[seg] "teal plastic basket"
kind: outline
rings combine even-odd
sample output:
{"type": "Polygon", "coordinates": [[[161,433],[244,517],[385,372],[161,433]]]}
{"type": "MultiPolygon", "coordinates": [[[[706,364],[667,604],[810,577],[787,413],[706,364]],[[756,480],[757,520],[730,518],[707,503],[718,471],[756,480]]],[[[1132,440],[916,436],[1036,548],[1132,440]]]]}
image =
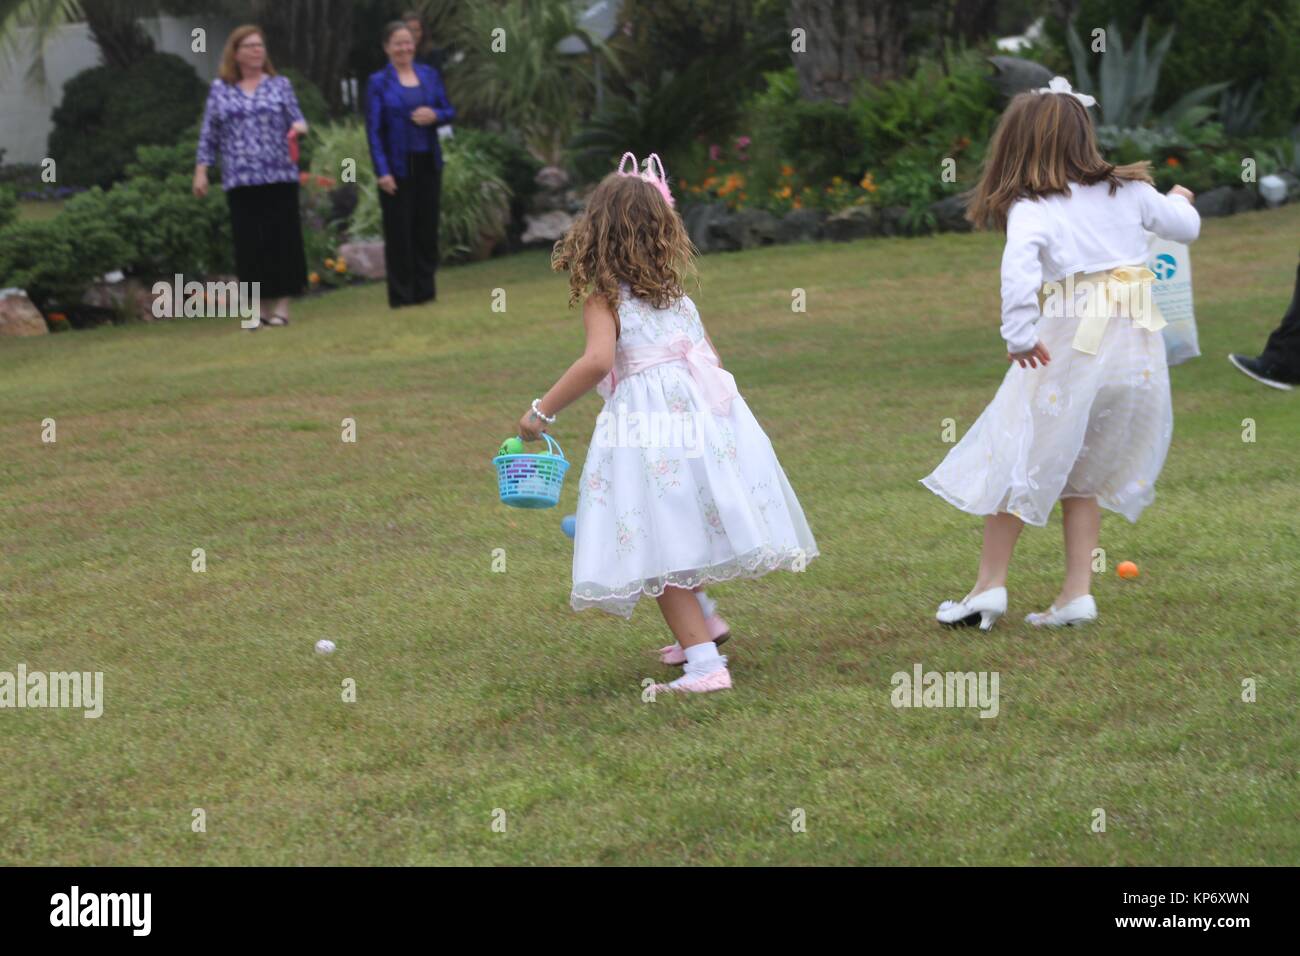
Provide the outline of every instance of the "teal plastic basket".
{"type": "Polygon", "coordinates": [[[492,459],[497,470],[500,499],[505,504],[513,507],[533,509],[549,508],[558,504],[564,478],[569,466],[561,447],[549,434],[542,433],[548,445],[548,452],[537,454],[498,455],[492,459]]]}

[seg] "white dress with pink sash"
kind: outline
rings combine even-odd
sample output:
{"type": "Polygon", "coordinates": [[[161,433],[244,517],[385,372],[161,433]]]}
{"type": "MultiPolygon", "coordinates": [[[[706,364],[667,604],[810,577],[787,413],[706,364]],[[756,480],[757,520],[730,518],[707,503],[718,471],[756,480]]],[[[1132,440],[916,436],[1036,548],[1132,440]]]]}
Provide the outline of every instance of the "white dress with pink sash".
{"type": "Polygon", "coordinates": [[[581,475],[575,537],[571,606],[577,610],[595,607],[629,618],[642,594],[659,596],[667,585],[689,587],[743,577],[757,577],[775,569],[800,570],[819,552],[803,513],[770,442],[709,345],[695,305],[687,295],[663,310],[635,297],[624,287],[619,313],[620,330],[614,370],[597,388],[605,399],[581,475]]]}

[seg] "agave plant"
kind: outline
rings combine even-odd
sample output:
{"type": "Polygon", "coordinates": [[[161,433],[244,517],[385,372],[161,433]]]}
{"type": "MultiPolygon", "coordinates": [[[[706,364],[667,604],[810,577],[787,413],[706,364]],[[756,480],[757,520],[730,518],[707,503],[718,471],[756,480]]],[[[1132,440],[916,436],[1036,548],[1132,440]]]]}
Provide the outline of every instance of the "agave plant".
{"type": "MultiPolygon", "coordinates": [[[[1065,35],[1075,69],[1075,88],[1097,97],[1102,123],[1122,130],[1148,125],[1162,64],[1173,40],[1174,31],[1172,27],[1150,47],[1148,22],[1145,18],[1131,48],[1126,49],[1118,26],[1113,21],[1105,32],[1106,50],[1102,53],[1095,83],[1090,67],[1089,54],[1071,21],[1065,35]]],[[[1229,83],[1213,83],[1195,89],[1187,93],[1152,121],[1154,125],[1168,127],[1198,125],[1214,113],[1214,108],[1204,104],[1229,87],[1229,83]]]]}
{"type": "Polygon", "coordinates": [[[1218,110],[1218,117],[1224,129],[1225,134],[1231,137],[1240,137],[1252,135],[1257,132],[1263,117],[1263,110],[1255,106],[1256,100],[1262,88],[1262,81],[1258,80],[1247,89],[1225,89],[1220,96],[1218,110]]]}

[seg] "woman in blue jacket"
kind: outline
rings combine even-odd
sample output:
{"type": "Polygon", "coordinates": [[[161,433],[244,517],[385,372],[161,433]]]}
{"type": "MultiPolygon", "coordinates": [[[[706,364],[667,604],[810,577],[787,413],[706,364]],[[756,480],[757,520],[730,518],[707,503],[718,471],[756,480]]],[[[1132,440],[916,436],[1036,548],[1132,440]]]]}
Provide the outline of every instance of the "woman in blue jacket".
{"type": "Polygon", "coordinates": [[[449,123],[456,117],[437,69],[415,62],[415,40],[404,22],[392,22],[384,29],[384,46],[390,65],[370,76],[367,88],[367,132],[379,190],[383,222],[389,307],[418,304],[436,299],[435,272],[438,261],[439,202],[443,161],[436,127],[449,123]]]}

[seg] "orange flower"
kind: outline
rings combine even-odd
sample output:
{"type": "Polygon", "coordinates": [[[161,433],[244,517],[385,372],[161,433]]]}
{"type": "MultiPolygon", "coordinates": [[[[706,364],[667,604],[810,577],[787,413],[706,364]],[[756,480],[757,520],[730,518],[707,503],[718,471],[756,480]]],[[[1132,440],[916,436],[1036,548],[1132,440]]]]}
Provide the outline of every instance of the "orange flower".
{"type": "Polygon", "coordinates": [[[1181,166],[1180,162],[1175,156],[1171,156],[1166,159],[1166,165],[1173,168],[1177,168],[1181,166]]]}
{"type": "Polygon", "coordinates": [[[869,172],[867,172],[859,183],[860,187],[868,192],[873,193],[877,191],[878,187],[874,181],[873,175],[869,172]]]}
{"type": "Polygon", "coordinates": [[[781,175],[785,177],[789,177],[794,174],[794,170],[792,166],[788,165],[781,165],[781,175]]]}
{"type": "Polygon", "coordinates": [[[67,316],[62,313],[50,313],[48,317],[49,321],[54,322],[67,322],[67,316]]]}
{"type": "Polygon", "coordinates": [[[346,261],[341,258],[336,261],[335,269],[336,273],[343,274],[347,270],[346,261]]]}
{"type": "Polygon", "coordinates": [[[325,176],[318,176],[316,180],[317,184],[322,187],[327,188],[331,187],[335,185],[335,181],[325,176]]]}
{"type": "Polygon", "coordinates": [[[792,204],[793,208],[797,209],[802,208],[803,204],[801,199],[795,198],[792,204]]]}
{"type": "Polygon", "coordinates": [[[299,179],[301,185],[305,186],[309,184],[311,177],[309,172],[304,171],[300,172],[299,179]]]}
{"type": "Polygon", "coordinates": [[[319,284],[321,280],[320,274],[316,272],[312,272],[309,276],[309,280],[310,284],[314,286],[319,284]]]}
{"type": "Polygon", "coordinates": [[[335,267],[335,261],[332,257],[324,259],[324,265],[326,269],[333,270],[335,267]]]}

